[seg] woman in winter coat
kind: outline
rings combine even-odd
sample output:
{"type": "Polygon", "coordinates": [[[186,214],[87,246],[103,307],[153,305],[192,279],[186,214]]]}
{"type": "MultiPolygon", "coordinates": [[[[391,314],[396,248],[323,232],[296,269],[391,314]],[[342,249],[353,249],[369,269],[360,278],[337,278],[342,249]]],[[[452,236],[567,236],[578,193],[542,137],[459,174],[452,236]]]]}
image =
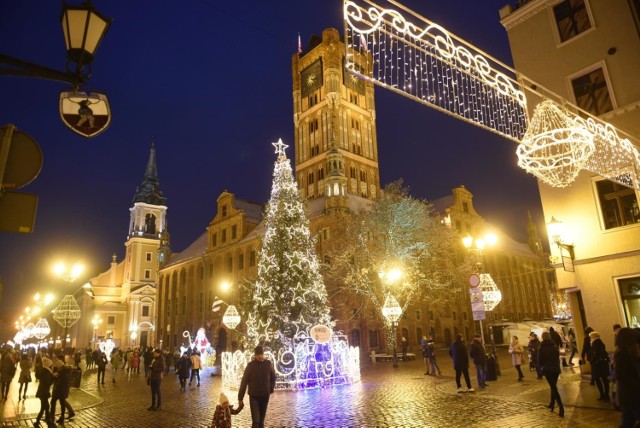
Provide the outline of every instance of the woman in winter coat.
{"type": "Polygon", "coordinates": [[[550,386],[551,398],[548,407],[553,412],[556,403],[558,404],[560,417],[564,417],[564,409],[559,392],[557,388],[557,382],[561,372],[559,354],[559,349],[552,340],[549,332],[542,332],[542,341],[538,349],[537,358],[537,364],[544,376],[550,386]]]}
{"type": "Polygon", "coordinates": [[[589,335],[591,344],[590,357],[594,381],[600,394],[598,401],[610,401],[609,390],[609,372],[610,360],[604,344],[600,338],[600,334],[593,330],[589,335]]]}
{"type": "Polygon", "coordinates": [[[40,399],[41,407],[33,427],[40,427],[40,421],[44,414],[44,420],[48,421],[52,418],[50,414],[50,407],[49,403],[50,391],[53,380],[52,368],[53,362],[47,358],[42,358],[42,365],[36,368],[35,376],[38,381],[38,386],[36,394],[36,397],[40,399]]]}
{"type": "Polygon", "coordinates": [[[31,372],[32,364],[29,359],[27,354],[21,354],[20,367],[21,370],[18,381],[19,383],[19,392],[18,399],[20,399],[21,395],[23,399],[26,399],[26,394],[29,382],[31,382],[31,372]],[[24,392],[22,391],[24,387],[24,392]]]}
{"type": "Polygon", "coordinates": [[[518,373],[518,381],[522,381],[524,377],[523,373],[521,369],[522,360],[522,356],[524,351],[523,346],[519,342],[517,336],[512,336],[511,342],[509,346],[509,353],[511,354],[512,362],[516,369],[518,373]]]}
{"type": "MultiPolygon", "coordinates": [[[[587,360],[591,364],[591,344],[589,334],[594,331],[591,327],[585,327],[585,334],[582,348],[580,364],[586,364],[587,360]]],[[[594,379],[593,366],[591,369],[591,375],[590,384],[594,386],[594,379]]]]}
{"type": "Polygon", "coordinates": [[[637,420],[640,420],[640,350],[638,344],[638,339],[637,332],[629,328],[623,328],[617,333],[616,346],[616,350],[614,354],[614,360],[617,379],[617,394],[618,404],[622,412],[621,428],[635,428],[637,420]]]}
{"type": "Polygon", "coordinates": [[[178,361],[178,369],[177,369],[181,387],[180,388],[181,391],[185,391],[186,383],[187,379],[189,378],[191,365],[191,361],[187,353],[184,353],[178,361]]]}
{"type": "Polygon", "coordinates": [[[9,350],[5,350],[2,355],[2,359],[0,361],[0,387],[2,394],[2,400],[7,400],[8,396],[9,388],[12,380],[15,374],[16,370],[15,364],[12,357],[12,352],[9,350]]]}

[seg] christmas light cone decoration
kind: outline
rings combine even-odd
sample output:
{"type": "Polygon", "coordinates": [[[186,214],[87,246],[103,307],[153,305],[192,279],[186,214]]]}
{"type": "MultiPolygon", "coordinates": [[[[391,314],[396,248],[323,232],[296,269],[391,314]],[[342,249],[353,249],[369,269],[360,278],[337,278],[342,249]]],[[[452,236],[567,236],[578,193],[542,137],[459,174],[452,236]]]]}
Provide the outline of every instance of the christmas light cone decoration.
{"type": "Polygon", "coordinates": [[[572,183],[595,150],[593,135],[567,112],[553,101],[545,100],[536,106],[532,119],[520,145],[517,147],[518,165],[548,184],[554,187],[565,187],[572,183]]]}

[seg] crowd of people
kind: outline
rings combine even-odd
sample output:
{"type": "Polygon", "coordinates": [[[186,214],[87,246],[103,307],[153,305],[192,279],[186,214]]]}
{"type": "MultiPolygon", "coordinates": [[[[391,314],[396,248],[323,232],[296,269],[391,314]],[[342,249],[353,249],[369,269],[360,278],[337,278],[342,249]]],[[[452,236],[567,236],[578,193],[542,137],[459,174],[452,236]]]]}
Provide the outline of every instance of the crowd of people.
{"type": "MultiPolygon", "coordinates": [[[[569,329],[566,336],[552,327],[541,333],[541,338],[534,332],[530,333],[527,345],[521,344],[517,336],[512,336],[508,349],[519,382],[525,378],[521,367],[528,358],[530,371],[535,372],[537,379],[545,379],[549,385],[550,397],[548,408],[553,412],[557,406],[559,416],[564,418],[564,406],[557,385],[563,367],[573,367],[574,356],[581,355],[578,364],[590,364],[591,384],[597,387],[600,401],[611,402],[614,407],[622,412],[622,428],[635,428],[640,421],[640,329],[622,328],[618,323],[613,326],[615,341],[615,352],[609,353],[598,332],[587,326],[581,354],[578,348],[573,330],[569,329]]],[[[476,335],[468,349],[462,335],[458,335],[448,351],[453,363],[457,392],[474,392],[469,375],[469,360],[473,361],[476,371],[478,387],[486,389],[487,355],[480,335],[476,335]],[[462,388],[461,377],[465,377],[466,389],[462,388]]],[[[432,339],[424,337],[422,347],[428,374],[430,361],[435,359],[435,351],[432,339]]]]}

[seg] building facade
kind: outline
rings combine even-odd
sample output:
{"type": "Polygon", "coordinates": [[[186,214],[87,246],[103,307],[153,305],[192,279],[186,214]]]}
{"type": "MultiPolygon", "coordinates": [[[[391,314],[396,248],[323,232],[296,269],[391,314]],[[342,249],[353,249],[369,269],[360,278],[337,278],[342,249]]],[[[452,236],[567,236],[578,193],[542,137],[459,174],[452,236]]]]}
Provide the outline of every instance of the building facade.
{"type": "MultiPolygon", "coordinates": [[[[506,6],[500,10],[501,21],[507,32],[516,70],[592,114],[628,133],[637,147],[640,136],[640,87],[637,76],[640,65],[640,8],[638,0],[620,1],[594,0],[534,0],[519,2],[516,7],[506,6]]],[[[583,169],[571,187],[560,189],[538,183],[546,221],[550,222],[553,217],[563,223],[565,231],[561,237],[562,243],[573,245],[562,249],[551,241],[552,255],[560,289],[567,291],[579,342],[585,327],[590,326],[600,332],[608,348],[613,346],[612,324],[616,323],[637,328],[640,317],[640,212],[638,208],[639,190],[625,187],[583,169]],[[560,263],[562,256],[574,258],[573,263],[560,263]]]]}
{"type": "MultiPolygon", "coordinates": [[[[328,29],[319,37],[313,37],[307,50],[294,55],[292,60],[295,143],[295,174],[301,195],[307,200],[307,210],[312,235],[316,236],[318,259],[330,264],[328,253],[333,241],[341,239],[335,232],[343,214],[367,206],[380,195],[380,189],[373,84],[354,78],[344,71],[344,46],[336,29],[328,29]]],[[[218,350],[230,350],[238,346],[237,333],[225,327],[221,319],[228,305],[240,305],[249,298],[243,285],[257,276],[257,257],[264,229],[262,222],[262,205],[237,198],[232,192],[224,191],[217,199],[216,214],[202,235],[180,253],[173,253],[160,268],[158,277],[157,332],[164,348],[175,348],[188,342],[182,332],[192,335],[200,328],[205,328],[210,340],[218,350]],[[211,312],[216,296],[224,301],[220,310],[211,312]]],[[[507,317],[515,321],[530,318],[540,319],[551,316],[548,288],[544,273],[544,260],[525,244],[519,244],[504,235],[498,247],[486,253],[485,264],[503,290],[505,300],[496,313],[496,318],[507,317]]],[[[467,284],[459,284],[461,298],[443,307],[416,301],[399,322],[398,336],[407,338],[410,350],[419,350],[421,337],[431,333],[440,344],[450,343],[458,332],[471,339],[476,327],[471,315],[467,284]]],[[[360,346],[363,359],[372,351],[386,351],[383,322],[377,310],[362,297],[341,295],[342,302],[332,301],[332,317],[337,320],[337,329],[347,334],[352,345],[360,346]]],[[[470,191],[461,187],[454,190],[453,195],[442,202],[440,211],[461,234],[480,230],[485,221],[475,212],[470,191]]],[[[325,283],[331,297],[332,284],[325,283]]]]}
{"type": "Polygon", "coordinates": [[[159,267],[169,256],[169,236],[166,217],[166,200],[159,186],[155,148],[152,144],[142,184],[137,190],[130,211],[130,221],[124,260],[118,263],[114,254],[108,270],[89,280],[91,303],[85,302],[86,312],[101,320],[91,332],[91,337],[78,337],[78,343],[74,345],[81,347],[93,341],[113,340],[116,346],[148,346],[156,344],[156,286],[159,267]]]}

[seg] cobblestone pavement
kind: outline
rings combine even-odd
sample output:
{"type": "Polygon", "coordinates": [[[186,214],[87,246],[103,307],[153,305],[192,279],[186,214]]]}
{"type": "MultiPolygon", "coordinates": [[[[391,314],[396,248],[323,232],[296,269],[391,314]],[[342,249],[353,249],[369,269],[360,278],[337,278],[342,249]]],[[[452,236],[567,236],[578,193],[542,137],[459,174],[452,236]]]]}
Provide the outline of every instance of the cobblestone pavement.
{"type": "MultiPolygon", "coordinates": [[[[439,361],[443,372],[442,376],[424,376],[421,361],[401,363],[399,368],[393,369],[390,363],[378,363],[362,369],[362,382],[350,386],[294,392],[276,392],[271,398],[267,415],[267,426],[274,427],[550,427],[617,427],[620,419],[620,414],[612,410],[609,405],[597,402],[595,388],[580,379],[578,374],[566,369],[561,378],[560,391],[564,398],[566,407],[564,420],[547,409],[549,394],[546,382],[537,380],[534,374],[526,373],[524,382],[516,382],[517,377],[512,367],[502,367],[502,375],[486,389],[464,394],[456,393],[451,362],[443,353],[439,361]]],[[[108,372],[105,385],[97,385],[95,369],[83,374],[82,390],[74,390],[72,398],[78,416],[64,424],[68,427],[203,427],[210,425],[221,387],[219,377],[211,377],[209,369],[204,371],[200,388],[195,383],[184,393],[179,391],[179,382],[172,372],[162,382],[163,403],[161,412],[146,411],[150,404],[150,392],[143,375],[132,375],[130,379],[120,370],[114,384],[108,372]]],[[[4,405],[3,427],[32,426],[39,404],[36,398],[28,398],[25,404],[15,407],[15,398],[4,405]]],[[[233,419],[234,426],[243,427],[251,426],[248,406],[233,419]]],[[[232,403],[236,402],[237,392],[226,391],[232,403]]],[[[37,385],[31,383],[28,396],[33,397],[37,385]]],[[[13,395],[17,393],[18,384],[11,385],[13,395]]],[[[472,369],[472,385],[476,386],[475,377],[472,369]]]]}

